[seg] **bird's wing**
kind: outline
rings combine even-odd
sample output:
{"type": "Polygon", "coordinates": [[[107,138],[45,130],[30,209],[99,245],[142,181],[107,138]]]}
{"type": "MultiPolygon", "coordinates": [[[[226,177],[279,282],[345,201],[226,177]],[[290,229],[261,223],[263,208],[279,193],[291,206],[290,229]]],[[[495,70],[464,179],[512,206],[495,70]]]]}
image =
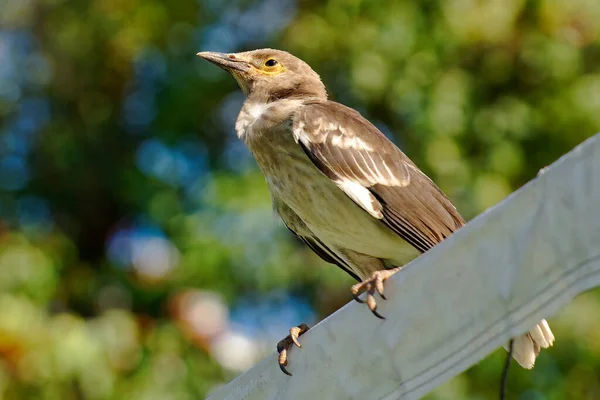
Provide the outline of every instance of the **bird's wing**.
{"type": "Polygon", "coordinates": [[[390,141],[373,125],[356,111],[333,101],[310,101],[295,112],[292,118],[294,137],[315,165],[355,202],[375,218],[379,219],[402,238],[420,251],[425,252],[463,225],[464,221],[453,205],[435,184],[423,173],[390,141]]]}

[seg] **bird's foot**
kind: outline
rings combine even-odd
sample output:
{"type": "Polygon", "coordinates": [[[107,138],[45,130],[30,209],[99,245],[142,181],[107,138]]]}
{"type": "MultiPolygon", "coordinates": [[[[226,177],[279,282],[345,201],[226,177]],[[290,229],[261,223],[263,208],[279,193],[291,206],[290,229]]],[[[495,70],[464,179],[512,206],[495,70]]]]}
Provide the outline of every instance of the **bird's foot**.
{"type": "Polygon", "coordinates": [[[303,347],[299,344],[298,338],[307,331],[309,330],[309,326],[303,323],[297,326],[293,327],[289,330],[290,334],[277,343],[277,350],[279,354],[278,361],[279,366],[282,371],[287,375],[292,376],[292,374],[287,371],[286,367],[288,363],[287,353],[293,344],[299,348],[303,347]]]}
{"type": "Polygon", "coordinates": [[[382,319],[386,318],[377,312],[377,304],[374,297],[375,292],[379,293],[382,299],[386,300],[384,293],[384,281],[396,273],[402,268],[398,267],[392,269],[376,271],[367,279],[360,283],[356,284],[351,287],[352,294],[355,300],[360,303],[365,303],[359,296],[362,292],[367,292],[366,299],[366,304],[375,316],[382,319]]]}

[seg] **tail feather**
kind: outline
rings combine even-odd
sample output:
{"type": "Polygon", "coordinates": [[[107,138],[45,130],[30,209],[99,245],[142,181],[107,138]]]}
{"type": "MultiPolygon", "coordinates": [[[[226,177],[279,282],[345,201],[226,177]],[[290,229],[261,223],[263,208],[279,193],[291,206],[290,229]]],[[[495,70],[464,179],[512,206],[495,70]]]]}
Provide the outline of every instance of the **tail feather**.
{"type": "Polygon", "coordinates": [[[546,320],[543,320],[537,325],[529,333],[534,342],[538,344],[542,348],[546,348],[551,347],[555,339],[553,334],[546,320]]]}
{"type": "MultiPolygon", "coordinates": [[[[531,331],[516,338],[514,338],[513,351],[513,358],[524,368],[529,369],[533,368],[536,359],[541,349],[551,347],[555,339],[553,334],[546,320],[542,320],[539,324],[534,327],[531,331]]],[[[503,346],[508,350],[507,345],[503,346]]]]}

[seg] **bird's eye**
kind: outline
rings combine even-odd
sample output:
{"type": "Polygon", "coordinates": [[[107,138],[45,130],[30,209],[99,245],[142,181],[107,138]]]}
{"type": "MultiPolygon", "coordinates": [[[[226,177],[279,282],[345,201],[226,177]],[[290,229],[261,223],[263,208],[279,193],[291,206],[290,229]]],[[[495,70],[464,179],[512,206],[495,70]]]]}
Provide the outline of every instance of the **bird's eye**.
{"type": "Polygon", "coordinates": [[[267,67],[273,67],[277,65],[278,63],[278,61],[274,59],[270,59],[266,61],[264,65],[267,67]]]}

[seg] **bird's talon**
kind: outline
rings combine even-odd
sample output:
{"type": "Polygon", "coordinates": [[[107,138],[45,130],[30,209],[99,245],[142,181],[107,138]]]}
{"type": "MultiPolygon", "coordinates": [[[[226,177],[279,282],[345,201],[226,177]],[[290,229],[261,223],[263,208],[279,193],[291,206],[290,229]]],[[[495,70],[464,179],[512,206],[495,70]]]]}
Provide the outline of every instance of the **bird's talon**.
{"type": "Polygon", "coordinates": [[[356,284],[351,287],[351,293],[355,301],[362,304],[365,302],[359,297],[362,291],[362,283],[358,283],[360,284],[356,284]]]}
{"type": "Polygon", "coordinates": [[[291,337],[293,338],[291,338],[294,344],[295,345],[299,348],[303,348],[302,347],[297,338],[293,336],[291,337]]]}
{"type": "Polygon", "coordinates": [[[389,270],[376,271],[367,279],[360,283],[353,285],[351,289],[352,295],[357,302],[362,303],[366,302],[357,297],[362,293],[366,291],[366,301],[369,308],[375,316],[381,319],[385,319],[386,318],[376,311],[377,307],[377,303],[374,296],[376,291],[384,301],[388,299],[384,294],[384,283],[388,278],[400,270],[399,267],[389,270]]]}
{"type": "Polygon", "coordinates": [[[386,318],[380,314],[375,310],[371,310],[374,315],[378,318],[382,319],[383,320],[387,319],[386,318]]]}
{"type": "Polygon", "coordinates": [[[367,303],[368,307],[372,312],[375,316],[381,319],[385,319],[385,317],[384,317],[376,311],[377,309],[377,304],[374,297],[374,289],[372,288],[371,287],[367,294],[367,303]]]}
{"type": "Polygon", "coordinates": [[[285,347],[282,343],[285,339],[278,343],[277,347],[279,354],[278,359],[278,363],[280,368],[282,372],[289,376],[293,375],[287,371],[286,367],[288,363],[287,360],[287,351],[285,347]]]}
{"type": "Polygon", "coordinates": [[[353,297],[356,302],[363,304],[365,302],[362,299],[361,300],[358,294],[352,294],[353,297]]]}
{"type": "Polygon", "coordinates": [[[385,299],[384,294],[384,284],[383,279],[381,275],[377,275],[377,276],[374,283],[377,291],[380,295],[381,297],[385,299]]]}
{"type": "Polygon", "coordinates": [[[285,374],[289,376],[293,376],[292,375],[286,368],[286,364],[288,363],[285,364],[279,363],[280,370],[285,374]]]}
{"type": "Polygon", "coordinates": [[[277,343],[277,350],[279,354],[278,359],[278,363],[280,368],[282,372],[289,376],[293,375],[287,370],[288,360],[287,353],[291,346],[295,345],[300,348],[302,347],[297,338],[310,329],[306,324],[300,324],[298,327],[294,327],[289,330],[290,334],[277,343]]]}

